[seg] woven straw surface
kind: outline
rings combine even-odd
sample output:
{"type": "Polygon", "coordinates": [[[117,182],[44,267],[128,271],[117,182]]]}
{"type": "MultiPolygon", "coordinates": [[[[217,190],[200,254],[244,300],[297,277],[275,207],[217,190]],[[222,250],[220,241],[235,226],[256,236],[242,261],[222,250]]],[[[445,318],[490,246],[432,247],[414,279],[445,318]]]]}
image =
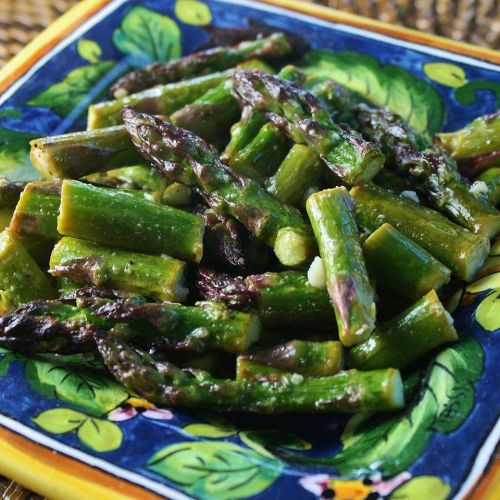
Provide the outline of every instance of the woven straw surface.
{"type": "MultiPolygon", "coordinates": [[[[394,24],[398,24],[447,37],[497,49],[500,49],[500,2],[496,0],[317,0],[315,2],[349,12],[374,18],[394,24]]],[[[48,25],[79,0],[0,0],[0,65],[4,64],[48,25]]],[[[40,498],[7,479],[0,478],[0,493],[2,500],[23,500],[40,498]]]]}

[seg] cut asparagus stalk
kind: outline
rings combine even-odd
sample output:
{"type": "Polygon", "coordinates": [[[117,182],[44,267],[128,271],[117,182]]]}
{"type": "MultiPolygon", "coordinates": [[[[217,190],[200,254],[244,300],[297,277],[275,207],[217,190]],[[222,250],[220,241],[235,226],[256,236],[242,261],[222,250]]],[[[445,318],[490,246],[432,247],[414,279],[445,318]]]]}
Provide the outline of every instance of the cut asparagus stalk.
{"type": "Polygon", "coordinates": [[[450,280],[451,271],[420,246],[387,223],[385,223],[371,234],[364,242],[362,246],[365,259],[370,276],[375,279],[377,287],[387,291],[401,298],[411,301],[415,301],[432,290],[437,290],[450,280]]]}
{"type": "MultiPolygon", "coordinates": [[[[125,123],[138,150],[158,169],[173,180],[202,190],[214,210],[229,214],[239,221],[258,238],[273,248],[279,229],[291,227],[307,232],[307,226],[302,216],[298,210],[283,204],[250,179],[234,174],[220,160],[214,148],[192,133],[153,116],[140,113],[128,108],[124,112],[125,123]]],[[[280,261],[285,265],[290,265],[287,261],[280,261]]]]}
{"type": "Polygon", "coordinates": [[[460,170],[464,175],[474,177],[493,166],[500,166],[500,111],[492,114],[479,117],[462,129],[449,133],[441,133],[437,135],[440,144],[446,148],[458,162],[460,170]]]}
{"type": "Polygon", "coordinates": [[[449,159],[439,152],[427,151],[418,151],[411,130],[396,114],[378,109],[371,109],[363,105],[352,108],[360,124],[360,129],[366,138],[379,145],[386,155],[388,162],[400,174],[407,177],[421,195],[426,197],[432,206],[458,224],[474,232],[482,234],[490,239],[500,232],[500,213],[483,201],[476,198],[470,193],[467,187],[461,180],[455,165],[451,165],[449,159]]]}
{"type": "Polygon", "coordinates": [[[265,328],[277,329],[305,330],[327,330],[336,326],[331,322],[332,306],[326,289],[319,289],[309,284],[306,273],[291,271],[254,275],[243,278],[237,278],[207,270],[200,270],[197,285],[205,299],[223,301],[233,308],[248,310],[256,310],[265,328]]]}
{"type": "Polygon", "coordinates": [[[226,69],[253,58],[274,59],[289,55],[292,51],[292,46],[283,33],[274,33],[267,37],[251,41],[243,41],[234,46],[219,47],[194,53],[184,57],[163,63],[154,63],[145,68],[134,71],[120,78],[112,87],[112,94],[117,98],[152,87],[159,84],[174,82],[188,78],[226,69]]]}
{"type": "Polygon", "coordinates": [[[92,308],[93,314],[113,322],[130,323],[132,328],[124,330],[127,338],[146,347],[153,344],[158,351],[164,348],[168,350],[184,350],[204,352],[208,350],[220,350],[232,353],[240,353],[244,352],[259,339],[261,326],[259,319],[256,315],[231,310],[224,304],[220,302],[198,302],[196,307],[170,303],[146,303],[138,304],[133,300],[119,300],[92,308]]]}
{"type": "Polygon", "coordinates": [[[309,148],[303,145],[296,144],[290,150],[273,176],[266,180],[266,187],[269,192],[278,198],[282,202],[299,208],[303,208],[304,199],[308,191],[317,184],[324,169],[321,161],[318,155],[309,148]]]}
{"type": "Polygon", "coordinates": [[[376,312],[373,291],[369,281],[357,231],[356,223],[352,212],[354,203],[347,190],[343,186],[315,193],[309,197],[306,207],[317,241],[325,273],[327,289],[334,307],[340,339],[344,345],[351,346],[364,341],[374,328],[376,312]]]}
{"type": "Polygon", "coordinates": [[[143,190],[161,195],[165,189],[169,184],[168,180],[166,179],[153,168],[145,165],[134,165],[110,170],[103,172],[97,172],[86,177],[86,180],[94,184],[111,187],[119,189],[128,189],[143,190]]]}
{"type": "Polygon", "coordinates": [[[57,136],[38,139],[31,141],[31,160],[35,168],[45,177],[66,178],[79,178],[97,172],[137,164],[144,163],[144,161],[134,148],[127,131],[122,125],[93,131],[76,132],[57,136]]]}
{"type": "Polygon", "coordinates": [[[500,205],[500,167],[495,167],[487,170],[477,177],[477,181],[484,182],[488,189],[487,196],[488,200],[491,205],[499,207],[500,205]]]}
{"type": "Polygon", "coordinates": [[[40,263],[45,263],[56,240],[60,238],[57,228],[57,218],[59,210],[61,195],[61,183],[57,181],[35,181],[27,184],[20,198],[12,217],[9,228],[11,232],[17,236],[32,256],[40,263]]]}
{"type": "Polygon", "coordinates": [[[364,370],[371,370],[391,367],[400,369],[405,368],[422,356],[440,345],[458,340],[458,336],[451,317],[442,305],[435,291],[432,290],[418,301],[395,318],[375,331],[367,341],[354,347],[347,352],[346,359],[349,366],[364,370]]]}
{"type": "Polygon", "coordinates": [[[447,267],[460,278],[470,282],[484,262],[489,252],[489,240],[483,236],[474,234],[455,224],[440,214],[405,198],[397,196],[390,192],[379,187],[366,185],[353,187],[350,191],[356,202],[356,218],[360,225],[373,232],[384,223],[389,223],[406,236],[413,240],[447,267]]]}
{"type": "Polygon", "coordinates": [[[191,190],[188,186],[175,182],[166,187],[161,196],[160,202],[167,205],[174,207],[187,207],[191,202],[191,190]]]}
{"type": "Polygon", "coordinates": [[[235,173],[239,174],[252,179],[258,183],[263,184],[265,179],[273,174],[277,168],[286,156],[290,146],[289,140],[271,123],[266,123],[249,143],[235,155],[227,159],[227,163],[235,173]]]}
{"type": "Polygon", "coordinates": [[[203,246],[204,221],[200,216],[145,200],[131,194],[111,189],[97,187],[77,181],[65,180],[62,186],[61,206],[57,224],[58,232],[62,235],[83,239],[127,249],[150,253],[164,253],[183,260],[199,262],[202,256],[203,246]]]}
{"type": "Polygon", "coordinates": [[[292,375],[277,375],[242,381],[236,381],[212,378],[205,372],[198,372],[198,376],[184,372],[169,363],[155,361],[145,353],[141,355],[132,349],[117,335],[99,335],[97,340],[99,350],[107,367],[128,389],[154,403],[169,406],[189,407],[217,411],[248,411],[260,413],[309,412],[331,412],[382,411],[400,409],[404,404],[403,385],[399,371],[391,369],[370,372],[346,371],[330,377],[316,378],[305,378],[300,381],[292,375]]]}
{"type": "Polygon", "coordinates": [[[98,103],[90,106],[88,112],[88,130],[111,127],[122,123],[122,110],[126,105],[145,112],[162,115],[169,115],[200,97],[209,90],[230,78],[234,70],[221,71],[183,81],[172,83],[129,95],[115,100],[98,103]]]}
{"type": "Polygon", "coordinates": [[[269,120],[284,131],[295,142],[307,145],[321,156],[330,169],[349,185],[369,181],[383,166],[384,158],[380,149],[362,139],[360,135],[353,131],[347,126],[338,127],[332,120],[329,114],[313,95],[291,84],[273,76],[253,71],[240,71],[235,72],[233,78],[235,91],[246,104],[266,114],[269,120]]]}
{"type": "Polygon", "coordinates": [[[31,300],[53,298],[57,296],[56,292],[46,276],[13,233],[8,230],[4,230],[0,235],[0,314],[31,300]]]}
{"type": "Polygon", "coordinates": [[[135,252],[126,251],[74,238],[63,237],[55,247],[51,255],[49,272],[54,276],[68,279],[78,284],[120,289],[161,300],[177,302],[183,302],[186,298],[188,290],[184,286],[186,263],[164,255],[151,255],[135,252]]]}
{"type": "Polygon", "coordinates": [[[326,376],[333,375],[343,369],[343,349],[341,343],[336,341],[313,342],[311,341],[295,340],[268,349],[238,356],[237,363],[237,380],[246,379],[260,375],[259,367],[270,368],[279,372],[295,373],[306,376],[326,376]]]}

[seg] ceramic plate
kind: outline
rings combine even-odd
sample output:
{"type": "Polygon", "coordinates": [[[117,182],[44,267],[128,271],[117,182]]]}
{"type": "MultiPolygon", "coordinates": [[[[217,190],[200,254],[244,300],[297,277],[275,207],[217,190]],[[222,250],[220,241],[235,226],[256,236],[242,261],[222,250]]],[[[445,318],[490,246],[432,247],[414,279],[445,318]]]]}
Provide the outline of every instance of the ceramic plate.
{"type": "MultiPolygon", "coordinates": [[[[329,416],[227,417],[157,408],[131,396],[114,379],[81,370],[77,365],[70,369],[7,352],[0,353],[0,471],[45,495],[56,498],[165,497],[295,499],[331,498],[360,500],[382,498],[397,500],[463,498],[484,477],[499,437],[498,373],[500,366],[500,245],[496,245],[479,279],[454,297],[460,304],[454,314],[461,341],[445,349],[429,362],[422,388],[403,412],[386,415],[329,416]]],[[[130,68],[192,52],[208,39],[208,27],[243,27],[252,19],[302,34],[316,50],[303,64],[365,95],[373,103],[390,107],[422,131],[455,130],[479,115],[495,111],[500,100],[499,54],[299,3],[274,0],[303,12],[293,12],[273,5],[243,1],[154,0],[130,1],[87,0],[61,19],[0,73],[0,89],[5,90],[0,101],[0,170],[16,180],[35,177],[28,159],[28,141],[32,138],[85,128],[84,112],[90,103],[104,97],[108,85],[130,68]]],[[[493,495],[493,472],[482,483],[482,496],[493,495]]]]}

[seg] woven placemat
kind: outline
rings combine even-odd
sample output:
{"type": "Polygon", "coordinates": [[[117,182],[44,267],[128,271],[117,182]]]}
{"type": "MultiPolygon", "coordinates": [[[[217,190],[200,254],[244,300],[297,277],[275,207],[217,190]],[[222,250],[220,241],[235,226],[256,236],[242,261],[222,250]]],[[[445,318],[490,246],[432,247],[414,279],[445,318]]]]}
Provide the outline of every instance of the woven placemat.
{"type": "MultiPolygon", "coordinates": [[[[349,12],[363,15],[394,24],[398,24],[428,32],[496,49],[500,49],[500,2],[496,0],[314,0],[318,3],[349,12]]],[[[18,52],[41,31],[62,14],[75,4],[79,0],[0,0],[0,65],[2,65],[18,52]]],[[[0,477],[0,495],[2,500],[23,500],[40,498],[12,481],[0,477]]]]}

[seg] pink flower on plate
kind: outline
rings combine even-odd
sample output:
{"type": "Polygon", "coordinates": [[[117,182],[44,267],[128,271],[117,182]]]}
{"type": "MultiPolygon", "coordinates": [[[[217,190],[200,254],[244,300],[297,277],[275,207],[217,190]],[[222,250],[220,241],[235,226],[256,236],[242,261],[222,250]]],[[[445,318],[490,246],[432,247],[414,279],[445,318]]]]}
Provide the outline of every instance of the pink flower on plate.
{"type": "Polygon", "coordinates": [[[157,408],[153,405],[145,400],[139,398],[131,397],[115,409],[108,413],[108,420],[116,422],[127,421],[139,415],[141,415],[149,419],[158,420],[170,420],[174,418],[174,414],[170,410],[157,408]]]}

